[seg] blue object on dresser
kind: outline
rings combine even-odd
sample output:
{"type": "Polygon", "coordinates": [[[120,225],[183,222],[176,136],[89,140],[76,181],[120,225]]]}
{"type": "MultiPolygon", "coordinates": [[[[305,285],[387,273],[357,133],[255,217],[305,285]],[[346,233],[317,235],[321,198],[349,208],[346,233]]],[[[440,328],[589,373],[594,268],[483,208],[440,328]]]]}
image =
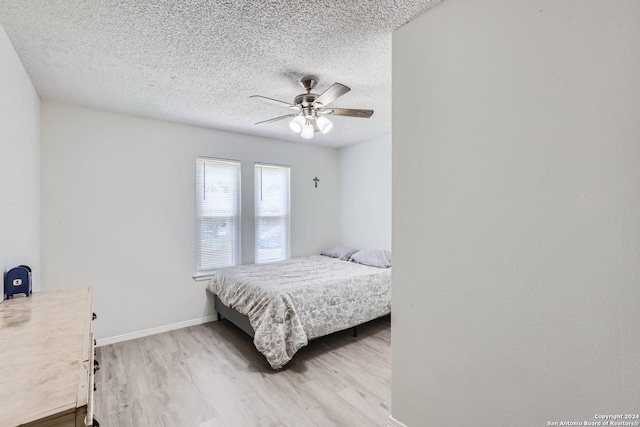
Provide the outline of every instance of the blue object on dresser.
{"type": "Polygon", "coordinates": [[[5,298],[11,298],[17,294],[24,293],[28,298],[32,291],[32,280],[31,268],[25,265],[21,265],[8,271],[5,277],[5,298]]]}

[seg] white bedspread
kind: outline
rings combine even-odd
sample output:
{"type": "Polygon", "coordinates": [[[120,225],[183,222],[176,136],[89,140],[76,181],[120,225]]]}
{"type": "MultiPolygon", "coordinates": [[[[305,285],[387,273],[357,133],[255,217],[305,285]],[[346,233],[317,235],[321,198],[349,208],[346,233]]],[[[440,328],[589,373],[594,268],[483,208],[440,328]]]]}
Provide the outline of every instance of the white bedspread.
{"type": "Polygon", "coordinates": [[[309,339],[325,335],[357,325],[389,313],[391,309],[391,270],[366,266],[320,255],[309,256],[270,264],[236,266],[218,270],[207,285],[207,289],[218,296],[222,303],[247,316],[255,332],[254,344],[275,370],[285,365],[299,349],[307,344],[309,339]]]}

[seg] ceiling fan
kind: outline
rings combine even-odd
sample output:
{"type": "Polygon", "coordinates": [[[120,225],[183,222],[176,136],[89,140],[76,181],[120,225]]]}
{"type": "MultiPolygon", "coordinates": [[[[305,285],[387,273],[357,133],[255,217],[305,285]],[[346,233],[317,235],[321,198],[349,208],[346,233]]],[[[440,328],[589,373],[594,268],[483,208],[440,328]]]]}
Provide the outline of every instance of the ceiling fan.
{"type": "Polygon", "coordinates": [[[289,108],[296,111],[292,113],[256,123],[256,125],[278,121],[294,117],[289,124],[290,128],[304,138],[308,139],[313,138],[315,132],[327,133],[333,128],[333,123],[324,116],[330,115],[366,118],[371,117],[374,111],[366,109],[351,109],[326,107],[331,103],[352,89],[340,83],[334,83],[320,95],[310,92],[317,86],[318,80],[315,76],[304,76],[299,82],[307,92],[295,97],[293,103],[286,102],[258,95],[253,95],[249,97],[265,103],[289,108]]]}

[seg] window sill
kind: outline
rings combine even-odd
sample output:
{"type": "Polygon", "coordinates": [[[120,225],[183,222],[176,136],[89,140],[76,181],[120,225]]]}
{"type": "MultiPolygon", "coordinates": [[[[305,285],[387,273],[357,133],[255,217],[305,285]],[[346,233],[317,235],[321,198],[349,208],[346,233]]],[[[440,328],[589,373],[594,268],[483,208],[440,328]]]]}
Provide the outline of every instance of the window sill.
{"type": "Polygon", "coordinates": [[[207,270],[209,271],[204,271],[196,273],[191,277],[196,281],[205,281],[212,277],[216,270],[207,270]]]}
{"type": "Polygon", "coordinates": [[[277,259],[272,259],[260,261],[256,261],[255,264],[258,265],[274,263],[286,260],[290,258],[279,258],[277,259]]]}

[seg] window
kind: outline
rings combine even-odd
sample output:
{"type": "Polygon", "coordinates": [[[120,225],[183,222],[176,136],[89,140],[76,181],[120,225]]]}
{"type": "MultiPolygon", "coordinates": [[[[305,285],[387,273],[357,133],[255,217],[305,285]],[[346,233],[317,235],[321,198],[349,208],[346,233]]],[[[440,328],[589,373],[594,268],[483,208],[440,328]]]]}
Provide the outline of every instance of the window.
{"type": "Polygon", "coordinates": [[[290,204],[289,195],[290,168],[285,166],[279,166],[255,164],[255,263],[261,263],[281,260],[289,258],[289,208],[290,204]]]}
{"type": "Polygon", "coordinates": [[[240,264],[240,162],[203,158],[197,158],[196,163],[196,233],[197,271],[203,271],[240,264]]]}

